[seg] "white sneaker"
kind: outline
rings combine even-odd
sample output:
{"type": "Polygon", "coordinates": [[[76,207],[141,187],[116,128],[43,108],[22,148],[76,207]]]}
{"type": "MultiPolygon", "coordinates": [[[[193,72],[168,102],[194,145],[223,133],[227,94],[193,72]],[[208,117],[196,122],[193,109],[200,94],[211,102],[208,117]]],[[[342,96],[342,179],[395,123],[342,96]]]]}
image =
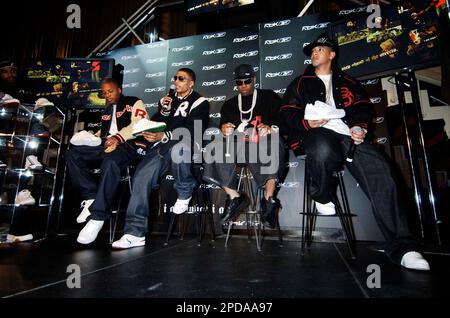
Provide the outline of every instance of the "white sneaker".
{"type": "Polygon", "coordinates": [[[317,213],[321,215],[334,215],[336,214],[335,205],[331,202],[324,204],[318,203],[320,202],[315,202],[317,210],[317,213]]]}
{"type": "Polygon", "coordinates": [[[81,244],[89,244],[93,242],[97,238],[98,234],[102,227],[105,221],[90,220],[80,232],[77,239],[77,242],[81,244]]]}
{"type": "Polygon", "coordinates": [[[29,155],[31,156],[27,156],[25,164],[25,169],[36,170],[41,170],[43,169],[43,165],[39,162],[37,157],[33,155],[29,155]]]}
{"type": "Polygon", "coordinates": [[[413,251],[404,254],[401,261],[401,265],[406,268],[411,269],[417,270],[428,271],[430,270],[430,266],[429,264],[423,257],[420,253],[413,251]]]}
{"type": "Polygon", "coordinates": [[[6,240],[7,243],[24,242],[33,240],[33,235],[31,234],[29,234],[21,236],[16,236],[9,234],[8,233],[6,240]]]}
{"type": "Polygon", "coordinates": [[[17,196],[15,202],[16,205],[33,205],[36,203],[30,192],[30,191],[25,189],[25,190],[20,191],[17,196]]]}
{"type": "Polygon", "coordinates": [[[6,168],[7,166],[7,164],[6,164],[2,161],[0,159],[0,168],[6,168]]]}
{"type": "Polygon", "coordinates": [[[185,213],[188,209],[189,205],[189,203],[192,197],[189,198],[184,200],[178,199],[177,200],[173,208],[173,213],[177,214],[181,214],[185,213]]]}
{"type": "Polygon", "coordinates": [[[76,218],[77,223],[82,223],[86,222],[87,216],[88,218],[91,214],[89,208],[92,204],[94,201],[94,199],[88,199],[90,200],[85,200],[81,202],[81,206],[80,207],[82,210],[77,219],[76,218]]]}
{"type": "Polygon", "coordinates": [[[76,146],[99,146],[101,143],[101,138],[97,137],[93,134],[87,131],[83,130],[79,132],[75,134],[74,134],[70,141],[70,143],[76,146]]]}
{"type": "Polygon", "coordinates": [[[145,236],[143,237],[137,237],[129,234],[125,234],[117,241],[113,242],[112,247],[114,249],[126,249],[135,247],[144,246],[145,244],[145,236]]]}

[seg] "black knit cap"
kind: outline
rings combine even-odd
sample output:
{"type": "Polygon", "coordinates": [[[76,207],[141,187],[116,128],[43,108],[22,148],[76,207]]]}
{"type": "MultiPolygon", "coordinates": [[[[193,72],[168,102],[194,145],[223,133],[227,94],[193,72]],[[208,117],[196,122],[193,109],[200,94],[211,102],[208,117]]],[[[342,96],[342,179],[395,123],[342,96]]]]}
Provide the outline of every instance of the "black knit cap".
{"type": "Polygon", "coordinates": [[[16,68],[17,68],[17,67],[13,61],[7,60],[8,61],[4,61],[0,62],[0,69],[9,67],[16,68]]]}

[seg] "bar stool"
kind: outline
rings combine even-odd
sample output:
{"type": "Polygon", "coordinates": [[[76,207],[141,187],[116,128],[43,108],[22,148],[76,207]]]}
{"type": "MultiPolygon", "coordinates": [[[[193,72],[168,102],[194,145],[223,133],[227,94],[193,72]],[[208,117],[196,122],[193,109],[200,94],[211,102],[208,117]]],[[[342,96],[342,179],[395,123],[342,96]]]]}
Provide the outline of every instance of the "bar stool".
{"type": "MultiPolygon", "coordinates": [[[[111,245],[114,241],[119,215],[120,210],[121,210],[124,199],[124,195],[123,195],[126,190],[128,185],[129,194],[128,199],[131,194],[132,188],[132,181],[131,179],[134,172],[134,166],[128,166],[126,169],[125,175],[121,176],[120,182],[124,183],[122,189],[116,208],[111,211],[111,216],[109,220],[109,242],[111,245]]],[[[125,205],[126,210],[127,205],[125,205]]]]}
{"type": "MultiPolygon", "coordinates": [[[[264,226],[261,221],[261,208],[259,203],[263,197],[264,189],[260,187],[257,188],[256,199],[255,197],[252,182],[253,177],[247,165],[237,165],[239,178],[237,190],[239,193],[242,185],[242,192],[249,196],[250,203],[245,213],[248,238],[251,242],[252,232],[254,232],[257,249],[261,253],[262,241],[264,233],[264,226]]],[[[276,227],[278,232],[279,246],[283,247],[283,240],[281,230],[279,224],[278,214],[277,212],[276,227]]],[[[228,223],[227,233],[225,243],[225,247],[228,247],[228,243],[230,238],[230,234],[234,224],[234,223],[231,219],[228,223]]]]}
{"type": "Polygon", "coordinates": [[[344,174],[344,169],[340,170],[333,173],[333,177],[337,178],[338,183],[339,195],[335,194],[332,200],[336,209],[336,215],[322,215],[317,212],[316,204],[313,201],[309,193],[309,187],[308,182],[309,176],[306,161],[306,155],[299,158],[305,161],[304,176],[304,188],[303,211],[299,213],[302,215],[301,253],[301,255],[305,255],[305,246],[310,250],[313,238],[313,232],[316,226],[317,217],[338,217],[345,236],[352,260],[356,258],[356,237],[352,218],[357,215],[351,213],[346,190],[343,178],[344,174]]]}
{"type": "Polygon", "coordinates": [[[197,245],[200,246],[206,229],[209,227],[211,238],[211,242],[215,242],[215,237],[214,220],[209,192],[201,177],[203,168],[201,165],[197,166],[194,165],[193,170],[199,184],[194,191],[189,206],[188,211],[180,215],[173,213],[171,213],[168,230],[166,237],[165,245],[167,246],[173,232],[175,222],[178,216],[179,228],[179,232],[180,240],[183,240],[186,230],[190,224],[190,216],[194,216],[196,221],[196,225],[197,245]]]}

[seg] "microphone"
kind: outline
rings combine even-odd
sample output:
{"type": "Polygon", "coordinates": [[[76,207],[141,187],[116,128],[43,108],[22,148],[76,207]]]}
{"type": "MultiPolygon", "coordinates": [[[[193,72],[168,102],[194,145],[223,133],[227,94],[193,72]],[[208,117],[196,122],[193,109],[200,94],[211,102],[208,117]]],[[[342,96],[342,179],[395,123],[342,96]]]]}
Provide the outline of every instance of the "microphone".
{"type": "MultiPolygon", "coordinates": [[[[171,84],[169,91],[167,95],[171,98],[174,99],[175,97],[175,92],[176,86],[173,84],[171,84]]],[[[164,109],[168,109],[168,105],[164,104],[162,105],[164,109]]]]}
{"type": "Polygon", "coordinates": [[[172,98],[172,99],[175,98],[175,92],[176,86],[173,84],[171,84],[168,94],[168,96],[172,98]]]}
{"type": "MultiPolygon", "coordinates": [[[[355,153],[357,146],[354,141],[353,141],[351,145],[350,146],[348,154],[346,160],[348,162],[353,162],[354,153],[355,153]]],[[[353,128],[353,131],[357,133],[361,132],[362,130],[359,126],[353,128]]]]}

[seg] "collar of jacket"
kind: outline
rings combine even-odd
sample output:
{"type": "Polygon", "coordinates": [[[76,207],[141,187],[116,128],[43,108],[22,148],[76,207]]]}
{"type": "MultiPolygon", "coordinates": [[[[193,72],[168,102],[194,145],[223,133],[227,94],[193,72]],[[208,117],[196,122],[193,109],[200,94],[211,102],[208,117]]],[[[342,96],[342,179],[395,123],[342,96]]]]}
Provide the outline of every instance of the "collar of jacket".
{"type": "MultiPolygon", "coordinates": [[[[317,78],[318,78],[315,72],[315,70],[314,66],[310,65],[308,65],[304,72],[303,76],[313,76],[317,78]]],[[[335,76],[341,77],[343,76],[343,72],[336,66],[333,63],[332,69],[333,79],[337,77],[335,76]]]]}

